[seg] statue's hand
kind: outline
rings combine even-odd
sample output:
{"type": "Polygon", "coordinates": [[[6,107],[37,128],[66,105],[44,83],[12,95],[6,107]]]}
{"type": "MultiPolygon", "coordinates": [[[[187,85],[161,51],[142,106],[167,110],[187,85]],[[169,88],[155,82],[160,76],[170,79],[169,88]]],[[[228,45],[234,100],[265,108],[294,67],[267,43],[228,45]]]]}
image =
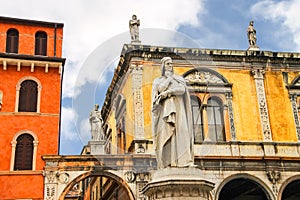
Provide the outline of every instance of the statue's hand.
{"type": "Polygon", "coordinates": [[[168,97],[169,93],[168,91],[164,91],[160,93],[161,98],[164,99],[168,97]]]}

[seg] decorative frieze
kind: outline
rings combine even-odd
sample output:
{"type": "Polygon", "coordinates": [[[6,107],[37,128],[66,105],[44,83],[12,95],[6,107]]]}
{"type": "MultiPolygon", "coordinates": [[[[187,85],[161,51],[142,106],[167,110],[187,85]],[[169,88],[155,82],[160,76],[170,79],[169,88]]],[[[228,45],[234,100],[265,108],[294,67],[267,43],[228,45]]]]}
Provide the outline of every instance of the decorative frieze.
{"type": "Polygon", "coordinates": [[[134,116],[134,126],[135,134],[134,132],[135,139],[144,139],[144,113],[143,108],[144,110],[143,104],[143,100],[142,81],[143,69],[143,65],[136,64],[132,64],[131,66],[132,82],[133,100],[134,116]]]}
{"type": "Polygon", "coordinates": [[[260,116],[262,128],[263,138],[264,141],[272,141],[272,138],[270,126],[268,111],[267,103],[265,93],[264,83],[264,79],[263,75],[265,72],[264,70],[260,69],[255,69],[257,70],[253,70],[252,73],[254,76],[255,83],[256,87],[257,97],[258,105],[260,116]]]}
{"type": "Polygon", "coordinates": [[[192,73],[187,75],[185,78],[185,80],[189,83],[225,83],[220,78],[213,74],[207,71],[196,71],[192,73]]]}

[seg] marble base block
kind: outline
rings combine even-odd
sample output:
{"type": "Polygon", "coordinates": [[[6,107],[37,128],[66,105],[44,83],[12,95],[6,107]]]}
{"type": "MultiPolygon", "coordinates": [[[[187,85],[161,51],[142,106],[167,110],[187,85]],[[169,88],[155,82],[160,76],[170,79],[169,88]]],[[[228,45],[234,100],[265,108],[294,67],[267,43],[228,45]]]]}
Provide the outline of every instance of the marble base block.
{"type": "Polygon", "coordinates": [[[101,155],[105,154],[105,140],[100,140],[102,141],[89,141],[88,144],[90,147],[90,154],[93,155],[101,155]]]}
{"type": "Polygon", "coordinates": [[[203,179],[201,174],[202,172],[201,170],[193,167],[187,168],[168,168],[157,170],[152,173],[152,180],[144,187],[142,191],[144,195],[148,196],[149,200],[197,200],[211,200],[212,198],[210,192],[214,187],[214,183],[203,179]]]}

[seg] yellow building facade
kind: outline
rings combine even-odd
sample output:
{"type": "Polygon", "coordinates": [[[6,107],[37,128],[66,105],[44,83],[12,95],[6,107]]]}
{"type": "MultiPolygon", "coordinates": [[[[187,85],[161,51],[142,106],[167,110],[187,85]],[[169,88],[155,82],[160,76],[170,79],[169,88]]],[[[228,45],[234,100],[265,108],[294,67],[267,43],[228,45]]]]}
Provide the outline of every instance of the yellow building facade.
{"type": "MultiPolygon", "coordinates": [[[[115,154],[155,154],[153,149],[151,112],[152,104],[152,84],[155,78],[161,76],[160,60],[167,55],[173,59],[174,74],[184,76],[190,92],[194,123],[195,162],[207,175],[207,179],[214,182],[216,185],[212,199],[248,199],[261,197],[260,192],[265,191],[264,198],[271,199],[277,199],[278,195],[283,199],[287,199],[284,195],[295,198],[296,194],[289,192],[284,193],[286,188],[280,188],[281,185],[290,184],[286,181],[300,173],[298,172],[284,172],[286,167],[284,162],[290,163],[299,160],[299,88],[300,54],[282,52],[204,49],[177,48],[135,45],[124,45],[123,51],[110,86],[108,90],[102,112],[106,134],[110,144],[108,153],[115,154]],[[223,191],[237,190],[236,185],[245,184],[249,187],[253,184],[262,190],[247,193],[246,189],[239,189],[245,193],[234,192],[237,195],[229,195],[223,191]],[[263,184],[270,185],[268,189],[264,188],[263,184]]],[[[299,180],[292,183],[299,184],[299,180]]]]}
{"type": "Polygon", "coordinates": [[[125,44],[111,82],[107,91],[105,100],[101,110],[105,141],[100,141],[105,153],[93,154],[90,145],[85,146],[80,156],[43,156],[45,163],[45,184],[53,185],[56,199],[131,199],[142,200],[147,199],[145,189],[151,183],[153,174],[157,169],[152,133],[152,87],[154,79],[161,76],[161,58],[169,56],[173,61],[174,74],[181,76],[185,79],[190,95],[193,120],[194,148],[194,162],[201,178],[205,181],[211,183],[212,190],[204,194],[199,188],[191,187],[174,188],[170,187],[161,188],[151,195],[155,199],[167,199],[176,193],[183,199],[195,198],[213,200],[295,200],[300,198],[300,125],[299,120],[300,98],[300,53],[276,52],[256,50],[230,50],[164,47],[141,45],[125,44]],[[50,179],[50,174],[56,174],[56,178],[50,179]],[[67,177],[60,181],[59,177],[67,177]]]}

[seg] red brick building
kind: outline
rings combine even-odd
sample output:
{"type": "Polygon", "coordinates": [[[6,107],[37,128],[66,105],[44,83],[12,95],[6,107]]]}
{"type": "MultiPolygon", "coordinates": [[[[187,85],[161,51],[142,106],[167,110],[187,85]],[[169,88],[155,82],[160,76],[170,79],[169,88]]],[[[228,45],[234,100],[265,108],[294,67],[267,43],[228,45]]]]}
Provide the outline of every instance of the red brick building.
{"type": "Polygon", "coordinates": [[[57,23],[28,20],[4,17],[0,17],[0,128],[0,147],[1,151],[0,166],[0,199],[43,199],[44,186],[43,168],[45,163],[40,157],[45,154],[59,154],[59,137],[60,107],[61,89],[62,71],[65,61],[62,57],[63,23],[57,23]]]}

